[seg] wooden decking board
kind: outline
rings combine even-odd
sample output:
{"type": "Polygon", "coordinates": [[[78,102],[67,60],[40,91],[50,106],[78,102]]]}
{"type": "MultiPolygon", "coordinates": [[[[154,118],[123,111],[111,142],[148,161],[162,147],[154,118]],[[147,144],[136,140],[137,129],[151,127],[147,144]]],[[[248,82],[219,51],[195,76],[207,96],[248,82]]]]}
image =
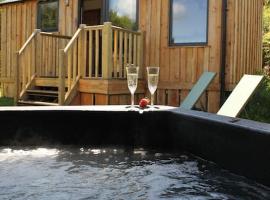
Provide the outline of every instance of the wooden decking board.
{"type": "Polygon", "coordinates": [[[58,104],[56,103],[40,102],[41,101],[28,101],[20,100],[19,99],[18,104],[28,105],[39,106],[58,106],[58,104]]]}
{"type": "Polygon", "coordinates": [[[39,94],[37,93],[44,94],[58,95],[58,91],[44,90],[27,90],[28,93],[32,93],[39,94]]]}

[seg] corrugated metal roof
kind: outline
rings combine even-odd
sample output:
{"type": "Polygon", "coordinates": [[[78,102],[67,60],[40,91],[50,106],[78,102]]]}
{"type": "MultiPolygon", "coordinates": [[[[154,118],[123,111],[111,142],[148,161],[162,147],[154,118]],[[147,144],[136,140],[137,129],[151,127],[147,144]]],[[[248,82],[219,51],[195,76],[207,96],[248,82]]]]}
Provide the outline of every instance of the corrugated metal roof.
{"type": "Polygon", "coordinates": [[[17,2],[21,2],[24,0],[2,0],[4,1],[0,1],[0,6],[2,4],[13,3],[17,2]]]}

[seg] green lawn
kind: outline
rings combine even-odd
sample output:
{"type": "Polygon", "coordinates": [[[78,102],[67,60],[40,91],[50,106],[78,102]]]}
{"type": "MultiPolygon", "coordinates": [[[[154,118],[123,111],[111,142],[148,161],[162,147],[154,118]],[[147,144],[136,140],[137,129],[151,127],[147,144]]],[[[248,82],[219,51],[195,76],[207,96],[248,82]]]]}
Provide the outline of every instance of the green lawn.
{"type": "Polygon", "coordinates": [[[14,105],[14,101],[13,98],[1,97],[0,98],[0,106],[13,106],[14,105]]]}

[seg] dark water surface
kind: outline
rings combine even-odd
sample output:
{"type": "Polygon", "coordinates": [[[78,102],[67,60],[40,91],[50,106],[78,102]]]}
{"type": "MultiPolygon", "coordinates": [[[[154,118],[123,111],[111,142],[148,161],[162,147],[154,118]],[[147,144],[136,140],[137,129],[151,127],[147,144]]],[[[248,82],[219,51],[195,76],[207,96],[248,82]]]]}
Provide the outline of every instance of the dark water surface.
{"type": "Polygon", "coordinates": [[[245,178],[237,176],[219,168],[212,163],[207,162],[188,154],[170,154],[154,151],[149,151],[141,149],[130,150],[107,148],[101,149],[70,147],[62,147],[57,149],[49,148],[24,148],[20,149],[16,148],[0,148],[0,200],[24,199],[31,200],[37,200],[100,199],[142,199],[171,199],[194,200],[227,200],[231,199],[242,200],[261,200],[270,199],[270,189],[245,178]]]}

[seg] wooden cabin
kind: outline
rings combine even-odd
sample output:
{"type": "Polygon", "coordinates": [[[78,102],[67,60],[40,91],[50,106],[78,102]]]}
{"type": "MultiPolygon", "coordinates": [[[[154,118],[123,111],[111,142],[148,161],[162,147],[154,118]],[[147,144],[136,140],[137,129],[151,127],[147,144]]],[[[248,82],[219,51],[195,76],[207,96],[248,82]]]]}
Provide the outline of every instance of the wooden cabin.
{"type": "Polygon", "coordinates": [[[160,66],[160,78],[156,98],[156,104],[178,106],[188,93],[203,71],[212,71],[217,73],[217,77],[202,97],[197,107],[215,113],[224,99],[225,93],[231,91],[244,73],[253,74],[262,68],[262,22],[263,0],[58,0],[7,0],[0,3],[1,17],[1,56],[0,79],[5,97],[14,97],[19,104],[62,105],[105,105],[130,104],[130,94],[127,87],[125,66],[130,63],[140,66],[140,78],[136,94],[136,101],[145,96],[149,96],[147,88],[146,73],[146,66],[160,66]]]}

